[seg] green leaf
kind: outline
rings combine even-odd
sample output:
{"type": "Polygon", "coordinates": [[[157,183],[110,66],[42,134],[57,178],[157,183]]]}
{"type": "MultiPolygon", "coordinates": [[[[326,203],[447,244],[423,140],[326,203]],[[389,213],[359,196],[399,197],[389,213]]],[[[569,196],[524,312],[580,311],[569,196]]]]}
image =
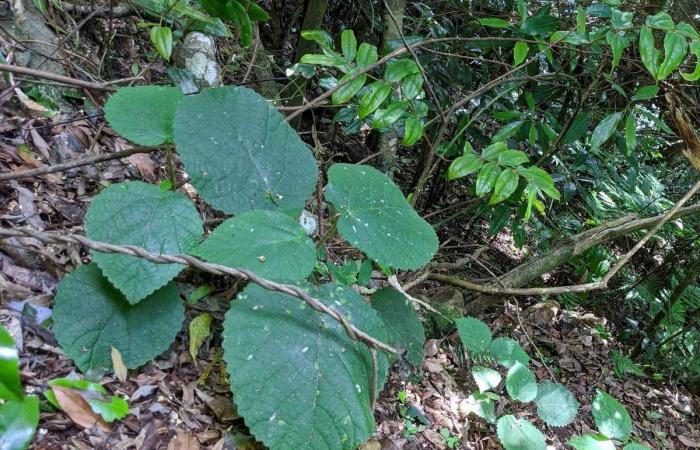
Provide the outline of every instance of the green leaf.
{"type": "Polygon", "coordinates": [[[648,16],[646,19],[646,24],[648,27],[652,27],[664,30],[674,30],[675,26],[674,22],[671,16],[665,11],[662,11],[653,16],[648,16]]]}
{"type": "Polygon", "coordinates": [[[524,21],[520,28],[520,32],[528,35],[537,36],[545,36],[557,30],[560,25],[559,19],[550,15],[536,15],[530,17],[524,21]]]}
{"type": "MultiPolygon", "coordinates": [[[[256,438],[272,450],[325,449],[353,450],[373,434],[375,426],[371,402],[372,356],[365,345],[348,337],[341,325],[327,315],[314,311],[299,300],[284,294],[267,291],[254,284],[245,289],[232,304],[224,323],[223,341],[224,357],[231,376],[231,383],[239,412],[256,438]]],[[[351,318],[353,324],[379,340],[387,342],[382,320],[351,287],[327,284],[309,289],[309,294],[351,318]]],[[[388,366],[386,354],[377,352],[378,370],[377,387],[380,391],[386,379],[388,366]]]]}
{"type": "Polygon", "coordinates": [[[690,53],[695,54],[696,62],[696,66],[694,71],[689,73],[687,72],[680,72],[681,77],[688,81],[692,82],[700,80],[700,40],[694,40],[690,45],[690,53]]]}
{"type": "Polygon", "coordinates": [[[634,115],[631,113],[628,115],[626,120],[625,133],[626,144],[628,152],[634,150],[637,144],[637,139],[636,132],[637,134],[636,125],[636,121],[634,115]]]}
{"type": "Polygon", "coordinates": [[[606,41],[610,46],[613,54],[612,67],[614,69],[618,66],[623,52],[628,46],[630,42],[625,36],[623,36],[612,30],[611,30],[606,33],[606,41]]]}
{"type": "Polygon", "coordinates": [[[648,70],[655,80],[659,80],[658,76],[660,61],[660,52],[655,46],[655,42],[652,30],[647,27],[641,27],[639,35],[639,50],[643,65],[648,70]]]}
{"type": "Polygon", "coordinates": [[[248,5],[248,15],[251,21],[260,22],[268,21],[270,18],[269,14],[265,10],[255,3],[249,2],[248,5]]]}
{"type": "Polygon", "coordinates": [[[350,79],[357,74],[354,72],[350,72],[342,77],[338,82],[339,87],[332,95],[332,101],[334,105],[339,105],[345,103],[357,94],[364,86],[367,80],[367,74],[361,74],[353,79],[350,79]]]}
{"type": "Polygon", "coordinates": [[[420,74],[420,71],[416,63],[411,59],[401,59],[392,63],[387,67],[383,78],[388,82],[399,82],[409,75],[416,74],[420,74]]]}
{"type": "MultiPolygon", "coordinates": [[[[104,190],[93,200],[85,217],[85,228],[87,236],[91,239],[118,245],[135,245],[157,254],[184,254],[195,248],[202,233],[202,222],[193,203],[183,194],[170,191],[164,191],[153,185],[137,181],[115,184],[104,190]]],[[[95,251],[92,257],[104,274],[125,296],[130,303],[134,304],[169,282],[182,270],[183,266],[178,264],[157,264],[138,257],[115,253],[103,253],[95,251]]]]}
{"type": "Polygon", "coordinates": [[[194,362],[197,363],[197,356],[202,345],[211,332],[210,328],[212,320],[212,316],[207,313],[203,313],[192,319],[188,327],[189,335],[189,352],[194,362]]]}
{"type": "Polygon", "coordinates": [[[538,387],[536,379],[533,373],[524,365],[516,361],[514,365],[509,369],[506,380],[506,388],[509,395],[513,399],[522,402],[529,402],[535,399],[538,393],[538,387]]]}
{"type": "Polygon", "coordinates": [[[500,418],[497,423],[497,434],[499,439],[505,450],[546,450],[546,444],[545,439],[541,432],[533,425],[525,419],[517,419],[511,415],[507,415],[500,418]]]}
{"type": "Polygon", "coordinates": [[[19,370],[19,358],[17,349],[11,336],[2,325],[0,328],[0,400],[21,400],[24,396],[20,381],[19,370]]]}
{"type": "Polygon", "coordinates": [[[632,98],[632,101],[642,101],[651,99],[655,98],[658,93],[659,89],[660,89],[658,85],[650,85],[639,88],[632,98]]]}
{"type": "Polygon", "coordinates": [[[402,145],[406,147],[410,147],[414,145],[419,141],[423,134],[424,125],[422,120],[413,116],[411,116],[406,119],[404,126],[404,135],[402,141],[402,145]]]}
{"type": "Polygon", "coordinates": [[[644,445],[637,443],[631,443],[624,446],[623,450],[653,450],[648,447],[644,445]]]}
{"type": "Polygon", "coordinates": [[[20,400],[13,400],[0,405],[0,449],[5,450],[24,450],[28,448],[32,440],[39,421],[39,401],[37,397],[31,396],[20,400]]]}
{"type": "Polygon", "coordinates": [[[586,132],[591,121],[590,114],[584,113],[576,116],[573,121],[569,129],[565,134],[562,141],[566,144],[570,144],[576,141],[582,137],[586,132]]]}
{"type": "Polygon", "coordinates": [[[523,164],[527,163],[529,160],[528,156],[522,151],[512,150],[507,150],[499,154],[498,160],[501,165],[513,167],[523,164]]]}
{"type": "Polygon", "coordinates": [[[474,154],[466,154],[455,159],[451,164],[448,170],[448,179],[451,180],[461,178],[476,172],[481,168],[483,161],[474,154]]]}
{"type": "Polygon", "coordinates": [[[298,222],[287,215],[276,211],[255,210],[243,213],[225,221],[214,230],[205,241],[196,248],[192,253],[210,262],[234,268],[243,268],[251,270],[264,277],[285,281],[294,281],[306,278],[313,270],[316,260],[316,250],[315,245],[298,222]]]}
{"type": "Polygon", "coordinates": [[[496,162],[490,162],[483,165],[479,171],[476,182],[476,195],[480,197],[492,191],[501,172],[501,169],[496,162]]]}
{"type": "Polygon", "coordinates": [[[530,359],[528,355],[518,342],[513,339],[506,337],[500,337],[493,340],[490,347],[490,353],[491,357],[507,368],[511,368],[518,362],[525,366],[529,365],[530,359]]]}
{"type": "MultiPolygon", "coordinates": [[[[108,423],[123,418],[129,413],[129,407],[127,402],[120,397],[108,395],[107,391],[101,384],[79,379],[59,378],[48,381],[50,387],[57,386],[69,388],[79,391],[80,395],[85,399],[95,413],[100,414],[108,423]]],[[[53,390],[49,389],[44,394],[47,400],[57,409],[61,409],[53,390]]]]}
{"type": "Polygon", "coordinates": [[[506,140],[515,134],[523,123],[524,121],[520,120],[511,123],[503,127],[496,132],[491,138],[492,142],[497,142],[506,140]]]}
{"type": "Polygon", "coordinates": [[[233,20],[234,14],[234,10],[232,5],[232,1],[228,0],[200,0],[200,5],[203,11],[215,17],[220,18],[224,20],[233,20]]]}
{"type": "Polygon", "coordinates": [[[251,20],[244,6],[236,0],[230,1],[232,9],[233,15],[232,17],[238,31],[240,43],[245,48],[252,46],[253,33],[253,29],[251,20]]]}
{"type": "Polygon", "coordinates": [[[489,145],[484,149],[482,153],[482,157],[488,160],[493,161],[498,160],[499,155],[507,150],[508,150],[506,142],[499,141],[489,145]]]}
{"type": "Polygon", "coordinates": [[[352,62],[357,54],[357,41],[354,33],[352,29],[345,29],[341,34],[341,48],[344,56],[347,62],[352,62]]]}
{"type": "Polygon", "coordinates": [[[163,287],[136,305],[130,305],[121,293],[110,284],[94,263],[79,267],[64,278],[57,288],[53,315],[55,337],[68,356],[72,358],[78,368],[84,372],[92,368],[108,368],[112,367],[111,346],[119,350],[128,368],[136,368],[148,362],[166,350],[174,340],[184,320],[184,308],[177,289],[172,283],[163,287]],[[80,314],[83,320],[76,320],[76,311],[80,314]]]}
{"type": "Polygon", "coordinates": [[[629,438],[632,430],[632,421],[625,407],[617,400],[608,394],[598,389],[597,393],[592,403],[592,414],[599,431],[610,438],[625,441],[629,438]]]}
{"type": "Polygon", "coordinates": [[[517,66],[524,62],[527,56],[529,49],[528,43],[522,41],[518,41],[514,47],[514,65],[517,66]]]}
{"type": "Polygon", "coordinates": [[[376,46],[365,43],[363,43],[359,46],[357,54],[356,61],[359,67],[364,68],[370,66],[374,64],[378,61],[378,51],[376,46]]]}
{"type": "Polygon", "coordinates": [[[603,435],[586,434],[572,439],[568,442],[570,446],[577,450],[615,450],[615,446],[613,442],[603,435]]]}
{"type": "Polygon", "coordinates": [[[374,293],[371,298],[371,307],[377,311],[379,316],[384,322],[386,326],[389,344],[405,352],[406,359],[413,367],[419,367],[423,364],[424,356],[423,346],[426,338],[423,326],[412,303],[401,293],[391,288],[383,288],[374,293]]]}
{"type": "Polygon", "coordinates": [[[535,400],[539,417],[549,426],[558,427],[566,426],[573,421],[577,414],[580,404],[566,387],[560,384],[549,382],[544,382],[539,386],[537,396],[535,400]]]}
{"type": "Polygon", "coordinates": [[[463,402],[465,402],[463,407],[460,403],[460,408],[464,407],[465,413],[468,414],[472,413],[485,420],[490,423],[494,423],[497,417],[495,411],[495,401],[486,395],[478,392],[474,392],[463,402]]]}
{"type": "Polygon", "coordinates": [[[489,203],[491,205],[499,203],[509,198],[514,193],[518,186],[519,176],[517,172],[511,169],[504,169],[498,177],[494,185],[494,191],[489,203]]]}
{"type": "Polygon", "coordinates": [[[175,121],[175,140],[178,151],[194,186],[205,201],[214,207],[230,214],[236,214],[255,209],[289,210],[302,208],[316,187],[318,169],[311,151],[275,108],[269,105],[266,99],[250,89],[231,86],[204,91],[200,94],[186,97],[178,108],[175,121]]]}
{"type": "Polygon", "coordinates": [[[389,96],[391,93],[391,85],[381,80],[380,81],[376,81],[370,84],[366,93],[360,98],[359,109],[359,118],[363,119],[368,116],[380,107],[389,96]]]}
{"type": "Polygon", "coordinates": [[[416,98],[420,93],[422,89],[424,80],[421,73],[415,73],[407,76],[403,78],[401,85],[401,92],[404,98],[408,100],[412,100],[416,98]]]}
{"type": "Polygon", "coordinates": [[[393,101],[388,105],[386,109],[381,109],[376,112],[373,117],[372,124],[372,129],[380,129],[388,127],[393,124],[406,112],[407,104],[402,101],[393,101]]]}
{"type": "Polygon", "coordinates": [[[688,45],[685,37],[675,32],[667,32],[664,39],[664,52],[665,56],[663,61],[659,66],[657,78],[660,80],[666,79],[677,68],[678,68],[685,58],[688,51],[688,45]]]}
{"type": "Polygon", "coordinates": [[[502,379],[501,375],[496,371],[492,369],[484,367],[478,366],[474,366],[471,371],[473,377],[479,389],[482,393],[489,390],[495,389],[500,383],[502,379]]]}
{"type": "Polygon", "coordinates": [[[123,137],[137,144],[148,146],[153,146],[173,142],[173,122],[177,105],[184,97],[179,88],[160,86],[123,87],[109,98],[105,106],[105,116],[110,126],[123,137]]]}
{"type": "Polygon", "coordinates": [[[334,46],[333,43],[333,39],[331,35],[325,31],[321,30],[305,30],[301,32],[301,36],[303,39],[312,41],[317,43],[323,49],[328,50],[332,50],[334,46]]]}
{"type": "Polygon", "coordinates": [[[488,233],[489,237],[495,236],[510,222],[511,216],[511,209],[509,205],[501,204],[494,208],[494,209],[489,220],[489,226],[488,233]]]}
{"type": "Polygon", "coordinates": [[[438,240],[433,228],[419,216],[406,200],[397,186],[384,174],[369,166],[345,164],[334,164],[327,172],[329,182],[326,188],[325,197],[341,214],[337,224],[338,231],[351,244],[361,250],[369,257],[383,265],[399,269],[410,270],[416,269],[428,263],[437,250],[438,240]]]}
{"type": "Polygon", "coordinates": [[[488,351],[492,340],[492,334],[490,329],[485,323],[478,319],[471,317],[464,317],[455,320],[460,339],[464,346],[471,355],[479,355],[488,351]]]}
{"type": "Polygon", "coordinates": [[[623,112],[618,112],[609,115],[600,122],[593,132],[591,139],[591,149],[595,151],[599,149],[602,145],[610,139],[615,132],[619,123],[623,116],[623,112]]]}
{"type": "Polygon", "coordinates": [[[614,28],[618,30],[625,30],[631,28],[633,24],[633,18],[634,14],[631,12],[627,12],[616,9],[612,9],[611,23],[614,28]]]}
{"type": "Polygon", "coordinates": [[[496,28],[506,28],[512,26],[511,22],[498,18],[494,18],[482,18],[478,19],[479,24],[487,27],[496,28]]]}
{"type": "Polygon", "coordinates": [[[554,185],[551,175],[539,167],[532,166],[524,169],[519,169],[519,173],[531,183],[551,198],[555,200],[560,200],[560,194],[554,185]]]}
{"type": "Polygon", "coordinates": [[[150,40],[162,58],[169,62],[172,53],[173,41],[172,31],[170,27],[166,26],[155,26],[151,29],[150,36],[150,40]]]}
{"type": "Polygon", "coordinates": [[[302,64],[306,64],[319,65],[333,67],[339,67],[343,66],[348,62],[340,56],[336,55],[331,56],[323,54],[306,54],[301,57],[300,61],[302,64]]]}

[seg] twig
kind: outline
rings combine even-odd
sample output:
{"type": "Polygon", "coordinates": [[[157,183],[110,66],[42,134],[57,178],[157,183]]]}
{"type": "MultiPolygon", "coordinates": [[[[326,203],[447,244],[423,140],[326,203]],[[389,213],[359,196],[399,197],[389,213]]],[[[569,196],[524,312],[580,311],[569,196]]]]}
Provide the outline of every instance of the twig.
{"type": "Polygon", "coordinates": [[[26,67],[7,64],[0,64],[0,72],[7,72],[21,74],[58,82],[70,85],[89,89],[113,92],[117,90],[114,86],[86,81],[64,76],[49,72],[34,69],[26,67]]]}
{"type": "Polygon", "coordinates": [[[108,253],[116,253],[139,257],[158,264],[180,264],[193,267],[212,274],[232,276],[255,283],[268,290],[283,293],[302,300],[313,309],[329,316],[341,324],[349,337],[371,347],[388,353],[399,354],[397,349],[374,338],[351,324],[345,315],[326,305],[318,299],[313,297],[300,287],[286,284],[281,284],[264,278],[252,271],[245,269],[236,269],[217,264],[207,263],[188,255],[172,255],[152,253],[141,247],[133,246],[121,246],[95,241],[78,234],[61,234],[53,232],[43,232],[27,227],[0,230],[0,239],[11,237],[18,237],[27,236],[32,237],[45,244],[77,244],[93,250],[108,253]]]}
{"type": "Polygon", "coordinates": [[[0,173],[0,181],[6,181],[49,174],[95,163],[127,157],[139,153],[151,153],[160,149],[160,147],[135,147],[133,148],[117,152],[97,155],[82,159],[28,170],[0,173]]]}

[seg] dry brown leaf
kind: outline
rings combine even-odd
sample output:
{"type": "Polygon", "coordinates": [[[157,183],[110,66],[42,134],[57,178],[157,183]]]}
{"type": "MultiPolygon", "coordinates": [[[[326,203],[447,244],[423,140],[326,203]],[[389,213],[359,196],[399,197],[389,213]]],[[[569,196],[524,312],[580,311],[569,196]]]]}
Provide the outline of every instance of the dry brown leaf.
{"type": "Polygon", "coordinates": [[[70,418],[74,422],[78,425],[87,429],[91,429],[96,426],[101,430],[105,432],[110,432],[110,428],[100,415],[94,412],[85,399],[75,390],[59,386],[53,386],[52,388],[55,394],[57,402],[61,408],[70,418]]]}
{"type": "Polygon", "coordinates": [[[700,442],[691,439],[685,436],[679,434],[678,438],[681,442],[682,443],[690,448],[700,448],[700,442]]]}
{"type": "Polygon", "coordinates": [[[118,380],[125,382],[127,378],[127,368],[124,362],[121,354],[118,349],[112,346],[111,349],[111,357],[115,374],[118,380]]]}
{"type": "Polygon", "coordinates": [[[155,173],[156,166],[147,154],[138,153],[127,157],[127,160],[138,170],[140,175],[146,180],[150,182],[155,182],[157,179],[155,173]]]}
{"type": "Polygon", "coordinates": [[[201,448],[194,435],[188,432],[181,430],[177,430],[176,435],[168,444],[167,450],[198,450],[201,448]]]}

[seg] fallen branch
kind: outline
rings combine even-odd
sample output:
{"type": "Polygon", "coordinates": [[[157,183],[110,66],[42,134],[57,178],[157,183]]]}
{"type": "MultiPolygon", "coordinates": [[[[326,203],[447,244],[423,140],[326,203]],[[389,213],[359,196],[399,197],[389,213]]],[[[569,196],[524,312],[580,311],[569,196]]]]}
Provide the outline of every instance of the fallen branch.
{"type": "Polygon", "coordinates": [[[42,79],[54,81],[73,86],[89,89],[114,92],[117,88],[109,84],[101,83],[96,83],[60,75],[51,72],[43,71],[26,67],[7,64],[0,64],[0,72],[7,72],[37,77],[42,79]]]}
{"type": "Polygon", "coordinates": [[[0,173],[0,182],[30,177],[45,175],[87,165],[94,163],[127,157],[139,153],[151,153],[160,149],[160,147],[135,147],[133,148],[117,152],[97,155],[90,157],[58,164],[46,166],[34,169],[19,171],[0,173]]]}
{"type": "Polygon", "coordinates": [[[529,262],[517,267],[490,284],[483,285],[456,277],[437,273],[429,273],[428,278],[489,296],[504,295],[530,296],[535,295],[557,295],[567,293],[578,293],[606,289],[610,281],[649,240],[670,220],[700,212],[700,203],[684,208],[683,205],[700,190],[700,182],[697,182],[668,212],[649,218],[633,220],[629,217],[622,218],[572,237],[569,241],[547,253],[533,262],[529,262]],[[617,262],[601,281],[577,285],[553,287],[523,288],[519,287],[545,274],[597,244],[646,228],[650,228],[646,235],[628,252],[622,257],[617,262]]]}
{"type": "Polygon", "coordinates": [[[193,267],[212,274],[232,276],[255,283],[268,290],[287,294],[302,300],[313,309],[329,316],[341,324],[349,337],[365,344],[371,348],[380,350],[388,353],[399,354],[397,349],[376,339],[351,324],[346,316],[313,297],[301,288],[293,285],[282,284],[266,279],[247,269],[236,269],[217,264],[207,263],[188,255],[169,255],[152,253],[143,248],[135,246],[120,246],[102,242],[94,241],[81,235],[73,234],[61,234],[53,232],[43,232],[27,227],[13,229],[0,229],[0,239],[27,236],[32,237],[45,244],[77,244],[93,250],[108,253],[116,253],[139,257],[158,264],[180,264],[193,267]]]}

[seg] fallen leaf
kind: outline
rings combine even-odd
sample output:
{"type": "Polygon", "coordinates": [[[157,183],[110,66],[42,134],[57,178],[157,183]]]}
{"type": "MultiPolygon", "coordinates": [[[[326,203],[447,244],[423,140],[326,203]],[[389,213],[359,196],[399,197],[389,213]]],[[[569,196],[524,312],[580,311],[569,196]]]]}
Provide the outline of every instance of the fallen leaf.
{"type": "Polygon", "coordinates": [[[190,323],[189,328],[189,351],[192,358],[195,363],[197,362],[197,355],[203,343],[210,333],[210,327],[212,320],[212,316],[206,313],[196,316],[190,323]]]}
{"type": "Polygon", "coordinates": [[[168,444],[167,450],[198,450],[201,448],[194,435],[188,432],[181,430],[177,430],[176,435],[168,444]]]}
{"type": "Polygon", "coordinates": [[[146,180],[151,182],[155,182],[157,178],[154,172],[155,172],[156,166],[147,154],[139,153],[128,156],[127,159],[138,171],[142,177],[146,180]]]}
{"type": "Polygon", "coordinates": [[[679,435],[678,438],[681,442],[682,443],[690,448],[700,448],[700,442],[693,440],[682,435],[679,435]]]}
{"type": "Polygon", "coordinates": [[[123,360],[121,353],[115,347],[111,347],[111,357],[114,369],[114,372],[116,376],[121,382],[125,382],[127,378],[127,368],[123,360]]]}
{"type": "Polygon", "coordinates": [[[111,431],[110,428],[100,415],[94,412],[86,400],[75,390],[59,386],[53,386],[52,389],[55,395],[57,401],[62,410],[68,415],[73,422],[82,427],[90,430],[96,426],[101,430],[107,433],[111,431]]]}

